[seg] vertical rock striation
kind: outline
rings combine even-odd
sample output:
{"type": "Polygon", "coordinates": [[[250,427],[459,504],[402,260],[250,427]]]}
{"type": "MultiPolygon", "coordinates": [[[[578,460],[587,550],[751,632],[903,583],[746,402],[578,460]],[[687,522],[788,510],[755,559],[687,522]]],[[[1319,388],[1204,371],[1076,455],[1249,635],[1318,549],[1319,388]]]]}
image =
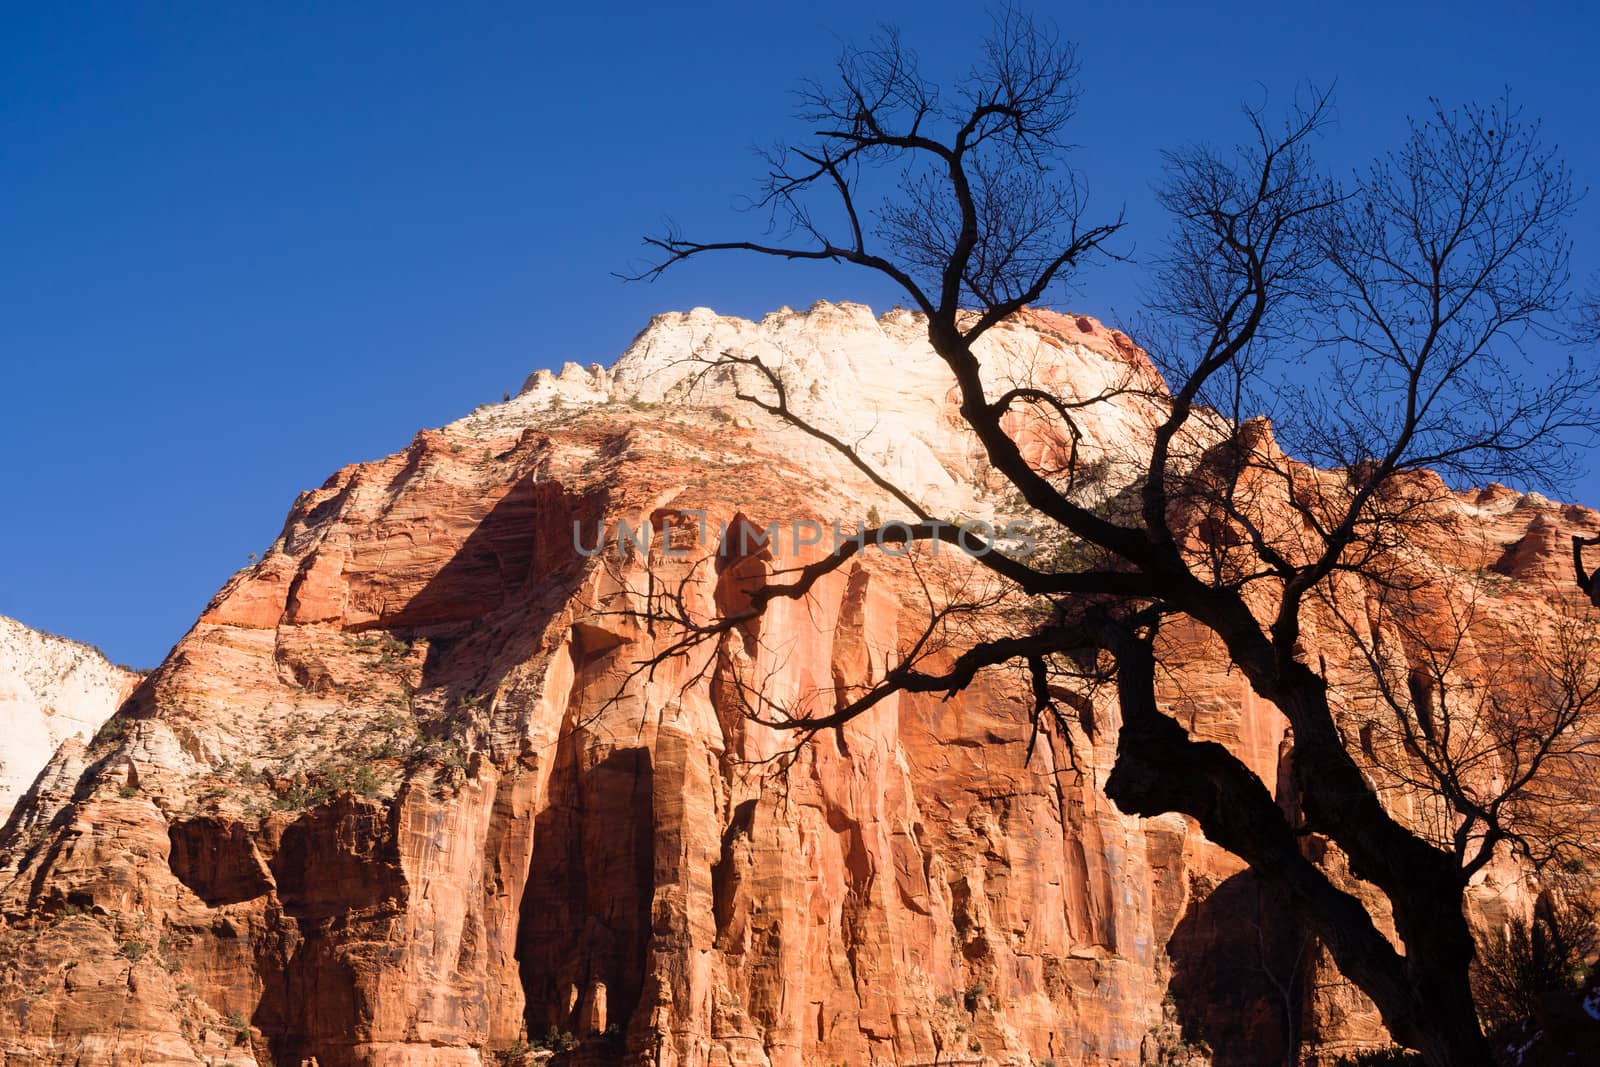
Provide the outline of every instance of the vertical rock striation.
{"type": "MultiPolygon", "coordinates": [[[[272,550],[229,583],[93,746],[56,755],[0,844],[0,1064],[288,1064],[474,1067],[548,1041],[571,1063],[700,1065],[1165,1063],[1235,996],[1215,1062],[1254,1063],[1279,1053],[1290,1013],[1248,992],[1300,950],[1269,899],[1183,817],[1125,818],[1101,793],[1116,750],[1117,708],[1101,694],[1062,692],[1074,716],[1035,737],[1020,679],[995,670],[955,697],[901,695],[803,747],[748,714],[762,708],[819,709],[875,679],[927,621],[928,597],[967,576],[961,562],[870,555],[715,641],[685,646],[654,609],[668,598],[702,619],[730,610],[813,546],[717,541],[716,529],[895,514],[870,483],[814,440],[744,408],[703,361],[731,348],[781,366],[799,402],[942,512],[1000,521],[1006,507],[957,421],[953,398],[913,314],[825,304],[751,323],[702,310],[657,318],[614,367],[535,375],[520,397],[419,436],[398,455],[346,468],[296,501],[272,550]],[[622,525],[651,531],[649,550],[589,552],[622,525]]],[[[1446,583],[1478,582],[1533,616],[1551,609],[1538,582],[1568,530],[1600,528],[1596,514],[1496,492],[1455,501],[1457,533],[1417,551],[1446,583]]],[[[1141,352],[1092,321],[1037,313],[993,332],[991,370],[1085,395],[1120,382],[1159,383],[1141,352]]],[[[1203,734],[1225,742],[1274,784],[1287,744],[1283,722],[1197,633],[1172,667],[1168,704],[1203,734]]],[[[1085,414],[1085,446],[1113,472],[1137,453],[1153,413],[1132,401],[1085,414]]],[[[1382,1038],[1348,989],[1311,1021],[1326,1048],[1382,1038]]],[[[1030,450],[1062,447],[1047,431],[1017,425],[1030,450]]],[[[1325,629],[1322,653],[1348,657],[1325,629]]]]}

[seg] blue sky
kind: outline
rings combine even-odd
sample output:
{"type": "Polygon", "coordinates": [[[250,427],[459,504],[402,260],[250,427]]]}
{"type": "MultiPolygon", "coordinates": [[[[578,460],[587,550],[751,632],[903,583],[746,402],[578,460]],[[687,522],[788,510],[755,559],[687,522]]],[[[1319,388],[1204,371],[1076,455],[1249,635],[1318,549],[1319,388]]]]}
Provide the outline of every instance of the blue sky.
{"type": "MultiPolygon", "coordinates": [[[[888,306],[895,295],[872,279],[833,269],[705,259],[650,285],[625,285],[611,276],[637,259],[639,237],[669,215],[692,232],[721,235],[755,223],[733,210],[757,165],[748,147],[785,132],[789,90],[882,20],[899,24],[931,74],[962,69],[987,19],[977,3],[845,4],[819,0],[802,4],[578,5],[0,4],[0,516],[0,614],[101,646],[114,660],[154,666],[228,575],[272,541],[294,496],[345,463],[383,455],[562,360],[609,362],[655,312],[704,304],[743,315],[830,297],[888,306]]],[[[1395,142],[1429,97],[1487,100],[1509,85],[1564,149],[1582,185],[1600,183],[1592,50],[1600,31],[1593,4],[1036,4],[1082,47],[1085,97],[1075,138],[1096,205],[1128,210],[1135,253],[1154,251],[1164,227],[1149,195],[1163,146],[1236,137],[1239,100],[1337,79],[1339,120],[1320,153],[1348,167],[1395,142]]],[[[1089,275],[1069,304],[1106,319],[1136,307],[1135,270],[1089,275]]],[[[1584,270],[1600,268],[1600,207],[1591,196],[1574,225],[1584,270]]],[[[1592,471],[1571,495],[1600,505],[1600,478],[1592,471]]]]}

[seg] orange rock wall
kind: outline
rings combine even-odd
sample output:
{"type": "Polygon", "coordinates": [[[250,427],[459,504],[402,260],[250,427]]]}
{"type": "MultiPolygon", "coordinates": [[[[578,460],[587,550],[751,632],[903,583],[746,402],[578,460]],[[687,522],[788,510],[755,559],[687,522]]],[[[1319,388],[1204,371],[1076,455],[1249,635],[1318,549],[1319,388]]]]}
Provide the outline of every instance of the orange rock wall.
{"type": "MultiPolygon", "coordinates": [[[[1287,1023],[1258,980],[1298,950],[1240,868],[1176,815],[1147,821],[1121,816],[1099,791],[1115,756],[1116,709],[1104,696],[1079,700],[1065,730],[1032,735],[1019,679],[997,670],[957,696],[901,696],[789,755],[791,736],[747,719],[753,684],[764,702],[825,709],[841,689],[870,684],[927,617],[924,585],[912,563],[875,557],[829,577],[803,602],[780,601],[755,625],[640,669],[682,636],[649,616],[670,595],[704,619],[737,603],[785,559],[715,557],[682,515],[697,508],[715,520],[856,517],[877,503],[870,486],[797,434],[716,403],[615,403],[493,414],[421,434],[403,454],[347,468],[297,501],[273,550],[230,581],[96,746],[61,749],[0,847],[0,1065],[281,1064],[476,1067],[556,1032],[572,1034],[571,1063],[750,1065],[981,1063],[1135,1064],[1184,1054],[1172,998],[1191,1028],[1208,1019],[1217,1063],[1262,1062],[1287,1023]],[[570,528],[653,520],[659,536],[651,558],[583,558],[570,528]],[[687,560],[664,556],[660,536],[690,550],[687,560]]],[[[1276,781],[1284,724],[1197,634],[1190,649],[1173,667],[1169,707],[1276,781]]],[[[1486,549],[1448,565],[1509,573],[1512,597],[1535,598],[1569,527],[1596,528],[1595,514],[1511,497],[1464,502],[1486,549]]],[[[1082,359],[1132,360],[1101,333],[1082,359]]],[[[1373,1038],[1371,1018],[1321,1040],[1373,1038]]],[[[1361,1000],[1345,990],[1334,1005],[1359,1014],[1361,1000]]],[[[920,576],[958,574],[946,560],[920,576]]]]}

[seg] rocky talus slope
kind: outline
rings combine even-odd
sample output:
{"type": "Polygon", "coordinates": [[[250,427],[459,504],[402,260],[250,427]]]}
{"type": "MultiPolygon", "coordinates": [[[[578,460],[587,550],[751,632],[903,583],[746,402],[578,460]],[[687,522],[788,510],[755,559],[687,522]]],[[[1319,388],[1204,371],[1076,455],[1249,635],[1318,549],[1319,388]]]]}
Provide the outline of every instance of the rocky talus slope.
{"type": "Polygon", "coordinates": [[[85,744],[110,717],[139,681],[137,674],[111,664],[94,648],[32,629],[12,619],[0,616],[0,825],[5,822],[17,802],[60,745],[71,739],[85,744]]]}
{"type": "MultiPolygon", "coordinates": [[[[1289,1016],[1324,1053],[1383,1041],[1374,1013],[1278,920],[1276,902],[1182,817],[1125,818],[1099,790],[1114,760],[1118,712],[1106,695],[1060,694],[1074,712],[1060,728],[1031,736],[1025,685],[997,670],[953,698],[902,695],[791,754],[791,736],[749,720],[752,695],[793,708],[822,707],[879,676],[962,566],[871,554],[748,627],[638,669],[680,637],[651,610],[668,598],[704,618],[733,607],[792,558],[701,537],[697,511],[714,527],[898,513],[867,480],[817,441],[749,409],[704,362],[730,350],[781,366],[796,402],[944,514],[1002,520],[1006,507],[957,421],[951,389],[911,313],[824,304],[747,323],[702,310],[656,318],[614,366],[536,374],[517,398],[418,436],[401,454],[345,468],[295,502],[272,550],[230,581],[92,747],[60,749],[0,844],[0,1065],[184,1064],[463,1067],[519,1058],[550,1034],[572,1064],[752,1065],[1209,1063],[1275,1063],[1289,1016]],[[655,531],[650,553],[583,552],[620,520],[655,531]],[[1283,1005],[1272,981],[1292,966],[1321,967],[1303,1002],[1283,1005]]],[[[1450,525],[1414,555],[1447,592],[1472,588],[1509,619],[1546,619],[1569,532],[1600,528],[1596,513],[1496,489],[1454,499],[1450,525]]],[[[1091,320],[1037,314],[995,330],[986,343],[993,372],[1085,395],[1122,382],[1158,383],[1142,352],[1091,320]]],[[[1172,709],[1276,783],[1285,724],[1198,634],[1189,636],[1167,679],[1172,709]]],[[[1153,412],[1133,400],[1085,412],[1085,446],[1114,473],[1149,431],[1153,412]]],[[[1489,924],[1522,899],[1515,871],[1487,868],[1475,903],[1489,924]]],[[[1309,629],[1312,651],[1340,664],[1353,657],[1330,628],[1309,629]]],[[[1063,442],[1022,423],[1016,431],[1041,456],[1063,442]]]]}

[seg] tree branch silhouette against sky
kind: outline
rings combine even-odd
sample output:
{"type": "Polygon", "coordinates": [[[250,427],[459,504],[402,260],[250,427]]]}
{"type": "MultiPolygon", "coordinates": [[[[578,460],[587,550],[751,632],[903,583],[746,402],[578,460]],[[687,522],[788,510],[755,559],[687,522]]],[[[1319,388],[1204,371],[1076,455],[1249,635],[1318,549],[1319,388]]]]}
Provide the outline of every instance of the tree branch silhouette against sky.
{"type": "MultiPolygon", "coordinates": [[[[764,165],[746,146],[771,143],[796,85],[881,21],[900,24],[930,75],[960,73],[988,16],[974,4],[820,4],[795,10],[740,4],[617,7],[594,13],[394,5],[312,9],[7,9],[0,17],[0,294],[0,451],[6,503],[0,535],[0,614],[101,646],[113,659],[153,667],[227,576],[274,538],[292,498],[342,465],[395,451],[416,433],[514,391],[535,368],[612,360],[653,313],[699,305],[748,316],[822,299],[862,301],[882,310],[903,298],[885,281],[732,258],[699,262],[646,287],[615,278],[641,261],[638,234],[660,230],[662,204],[687,231],[717,231],[764,165]]],[[[1240,102],[1285,103],[1302,84],[1337,85],[1337,110],[1318,155],[1333,166],[1356,165],[1403,136],[1405,115],[1426,115],[1429,98],[1494,100],[1507,85],[1571,165],[1580,190],[1600,173],[1587,70],[1600,16],[1576,4],[1510,15],[1489,4],[1407,9],[1373,3],[1320,10],[1312,21],[1285,9],[1128,4],[1062,11],[1043,8],[1080,47],[1082,95],[1071,133],[1094,215],[1127,214],[1119,250],[1136,261],[1156,253],[1167,222],[1152,191],[1164,148],[1237,138],[1240,102]]],[[[1138,312],[1140,264],[1096,270],[1055,303],[1114,322],[1138,312]]],[[[1600,473],[1592,465],[1572,484],[1572,500],[1600,504],[1600,473]]],[[[1572,233],[1600,230],[1594,197],[1579,202],[1572,233]]],[[[1579,245],[1575,273],[1600,272],[1594,248],[1579,245]]]]}

